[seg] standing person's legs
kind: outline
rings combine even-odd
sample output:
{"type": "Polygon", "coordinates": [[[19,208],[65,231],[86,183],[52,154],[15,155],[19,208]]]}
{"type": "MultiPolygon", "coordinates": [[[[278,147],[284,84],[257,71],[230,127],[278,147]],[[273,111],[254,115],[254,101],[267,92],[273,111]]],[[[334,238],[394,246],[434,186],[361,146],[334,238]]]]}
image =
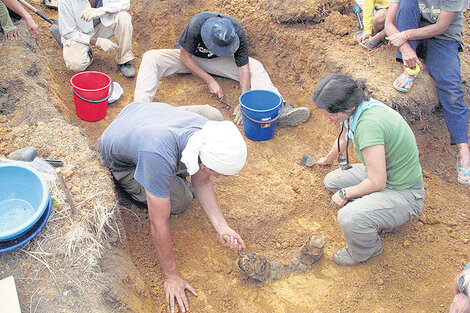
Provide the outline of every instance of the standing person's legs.
{"type": "Polygon", "coordinates": [[[460,71],[459,44],[456,42],[446,41],[432,38],[427,40],[427,47],[426,62],[431,76],[435,80],[440,102],[443,108],[445,121],[450,134],[451,144],[457,144],[459,151],[459,156],[458,165],[461,169],[458,174],[460,183],[470,184],[470,156],[468,130],[469,112],[468,107],[463,101],[464,93],[462,87],[462,81],[460,71]]]}
{"type": "Polygon", "coordinates": [[[93,61],[92,54],[89,46],[79,43],[74,42],[69,45],[65,45],[63,48],[63,55],[66,67],[69,70],[76,72],[84,71],[93,61]]]}
{"type": "Polygon", "coordinates": [[[189,73],[189,72],[180,61],[180,49],[161,49],[159,50],[150,50],[144,53],[137,76],[136,87],[134,93],[134,102],[152,102],[158,87],[159,81],[162,77],[169,76],[176,73],[189,73]]]}
{"type": "MultiPolygon", "coordinates": [[[[193,199],[193,195],[189,186],[189,182],[185,178],[175,175],[170,182],[170,191],[171,213],[176,214],[180,213],[186,210],[193,199]]],[[[134,176],[135,172],[135,168],[134,170],[115,172],[117,171],[111,171],[118,185],[122,187],[135,200],[142,203],[147,203],[145,188],[135,180],[134,176]]]]}
{"type": "Polygon", "coordinates": [[[409,189],[398,191],[387,188],[351,201],[338,211],[338,222],[343,232],[347,246],[335,252],[333,257],[336,262],[341,265],[354,265],[382,253],[383,249],[381,240],[378,231],[382,229],[391,229],[410,221],[420,214],[424,203],[424,190],[421,183],[416,186],[409,189]]]}

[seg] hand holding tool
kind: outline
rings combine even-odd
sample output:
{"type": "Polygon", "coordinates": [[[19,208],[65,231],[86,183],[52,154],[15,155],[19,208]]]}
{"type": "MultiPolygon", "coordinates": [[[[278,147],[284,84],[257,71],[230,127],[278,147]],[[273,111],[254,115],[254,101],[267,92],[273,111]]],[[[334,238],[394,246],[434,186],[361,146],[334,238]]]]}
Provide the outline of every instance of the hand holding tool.
{"type": "Polygon", "coordinates": [[[35,8],[35,7],[28,3],[24,0],[18,0],[22,5],[26,6],[26,7],[34,12],[39,16],[45,20],[52,25],[49,29],[50,32],[54,38],[62,49],[61,36],[59,32],[59,28],[57,20],[52,19],[48,17],[43,13],[35,8]]]}

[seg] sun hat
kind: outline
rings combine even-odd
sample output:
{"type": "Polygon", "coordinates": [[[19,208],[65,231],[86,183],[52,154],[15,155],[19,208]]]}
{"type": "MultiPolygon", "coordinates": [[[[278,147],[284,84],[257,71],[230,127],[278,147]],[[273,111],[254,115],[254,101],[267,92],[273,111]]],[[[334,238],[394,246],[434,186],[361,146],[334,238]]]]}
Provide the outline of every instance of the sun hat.
{"type": "Polygon", "coordinates": [[[205,45],[210,51],[216,55],[221,57],[233,55],[236,50],[238,49],[240,41],[238,36],[235,31],[235,28],[230,20],[226,18],[220,17],[213,17],[206,20],[203,24],[201,30],[201,36],[203,41],[205,45]]]}

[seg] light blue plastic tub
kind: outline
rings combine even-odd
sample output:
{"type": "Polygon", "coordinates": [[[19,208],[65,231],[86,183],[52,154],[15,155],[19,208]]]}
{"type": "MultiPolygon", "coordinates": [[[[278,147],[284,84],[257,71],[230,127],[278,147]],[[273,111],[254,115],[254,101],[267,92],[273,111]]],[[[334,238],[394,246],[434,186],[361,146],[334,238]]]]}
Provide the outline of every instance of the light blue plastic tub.
{"type": "Polygon", "coordinates": [[[50,197],[47,183],[42,175],[36,170],[28,166],[22,162],[11,162],[13,163],[0,164],[0,241],[8,241],[20,236],[31,228],[39,219],[43,214],[48,206],[49,197],[50,197]]]}

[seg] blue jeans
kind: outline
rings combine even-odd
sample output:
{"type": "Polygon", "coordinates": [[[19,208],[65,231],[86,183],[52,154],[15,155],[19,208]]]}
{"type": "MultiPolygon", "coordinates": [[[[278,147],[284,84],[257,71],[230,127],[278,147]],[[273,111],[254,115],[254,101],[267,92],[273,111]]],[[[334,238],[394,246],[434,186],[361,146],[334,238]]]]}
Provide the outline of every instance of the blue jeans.
{"type": "MultiPolygon", "coordinates": [[[[462,81],[460,73],[459,42],[454,41],[450,41],[433,38],[428,39],[408,41],[415,52],[418,50],[423,57],[429,70],[431,77],[435,80],[440,102],[443,108],[445,121],[450,134],[451,144],[469,143],[468,128],[469,115],[467,105],[463,103],[463,99],[464,93],[462,87],[462,81]]],[[[419,22],[421,18],[417,0],[403,0],[399,2],[396,17],[396,26],[399,31],[419,28],[419,22]]],[[[397,53],[397,61],[402,59],[400,50],[397,53]]]]}

